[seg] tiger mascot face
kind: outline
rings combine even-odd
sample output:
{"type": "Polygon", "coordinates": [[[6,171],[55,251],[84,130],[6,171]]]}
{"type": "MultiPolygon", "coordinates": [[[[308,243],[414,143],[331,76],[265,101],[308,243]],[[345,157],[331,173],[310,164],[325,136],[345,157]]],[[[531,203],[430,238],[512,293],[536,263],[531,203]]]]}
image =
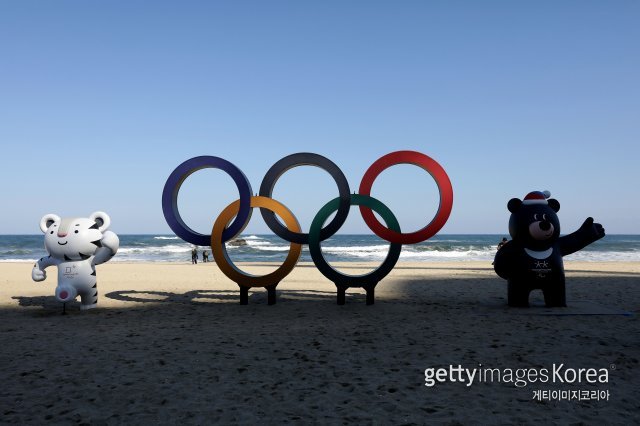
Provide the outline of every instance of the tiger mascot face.
{"type": "Polygon", "coordinates": [[[103,232],[107,230],[111,222],[109,216],[103,212],[95,212],[87,218],[61,218],[54,214],[48,214],[43,217],[40,222],[40,228],[45,235],[45,248],[50,255],[55,258],[66,261],[84,260],[94,255],[97,249],[102,246],[101,241],[103,237],[103,232]]]}

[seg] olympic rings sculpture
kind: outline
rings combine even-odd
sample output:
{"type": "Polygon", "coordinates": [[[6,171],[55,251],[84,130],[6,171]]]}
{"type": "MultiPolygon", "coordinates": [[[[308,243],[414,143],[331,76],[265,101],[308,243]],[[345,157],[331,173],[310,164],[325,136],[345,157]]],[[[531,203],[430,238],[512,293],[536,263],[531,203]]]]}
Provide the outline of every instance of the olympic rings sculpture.
{"type": "Polygon", "coordinates": [[[213,156],[201,156],[192,158],[179,165],[171,174],[165,184],[162,196],[163,213],[168,224],[175,234],[186,242],[202,246],[210,245],[215,261],[222,272],[240,287],[240,304],[248,304],[248,290],[252,287],[265,287],[268,292],[268,305],[276,304],[276,287],[295,267],[301,254],[303,244],[307,244],[314,264],[322,274],[337,286],[337,304],[344,305],[346,289],[353,287],[363,287],[366,292],[366,304],[374,304],[374,287],[392,270],[399,258],[402,244],[415,244],[429,239],[443,227],[450,215],[453,203],[453,189],[448,176],[442,166],[425,154],[414,151],[397,151],[388,154],[375,161],[364,174],[357,194],[351,194],[348,181],[338,166],[327,158],[315,153],[296,153],[283,158],[274,164],[266,173],[260,187],[259,195],[254,196],[249,181],[241,170],[227,160],[213,156]],[[389,208],[369,194],[374,182],[381,172],[396,164],[411,164],[422,168],[432,176],[439,189],[439,206],[435,216],[425,227],[413,233],[402,233],[398,221],[389,208]],[[376,270],[364,275],[353,276],[344,274],[331,267],[322,255],[321,242],[335,234],[345,222],[352,205],[358,205],[366,225],[377,235],[390,243],[390,249],[384,261],[376,270]],[[227,206],[215,220],[210,235],[200,234],[185,224],[180,215],[177,200],[181,185],[192,173],[205,168],[214,168],[224,171],[234,180],[239,192],[239,199],[227,206]],[[322,207],[313,220],[308,233],[302,233],[297,219],[287,207],[271,197],[278,179],[291,168],[307,165],[318,167],[330,174],[338,188],[339,196],[322,207]],[[240,234],[249,223],[253,208],[259,208],[267,226],[277,235],[291,244],[286,260],[275,272],[262,276],[255,276],[242,271],[232,262],[227,253],[225,243],[240,234]],[[374,215],[374,210],[383,220],[387,226],[380,223],[374,215]],[[336,211],[334,218],[325,226],[327,219],[336,211]],[[284,222],[284,226],[276,219],[276,213],[284,222]]]}

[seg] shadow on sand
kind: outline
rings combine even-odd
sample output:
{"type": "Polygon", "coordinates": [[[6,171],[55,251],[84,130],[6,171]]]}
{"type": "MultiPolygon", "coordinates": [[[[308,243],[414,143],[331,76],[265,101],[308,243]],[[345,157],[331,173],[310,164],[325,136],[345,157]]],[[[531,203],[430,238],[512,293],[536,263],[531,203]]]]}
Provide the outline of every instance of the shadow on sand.
{"type": "MultiPolygon", "coordinates": [[[[633,315],[633,306],[626,302],[633,302],[626,293],[637,284],[637,278],[622,276],[595,276],[596,282],[611,286],[607,298],[599,297],[592,286],[579,277],[568,279],[567,290],[569,299],[568,308],[546,308],[543,303],[541,291],[535,290],[531,293],[529,308],[511,308],[506,305],[506,285],[502,279],[491,277],[474,277],[397,279],[390,282],[383,280],[376,288],[376,304],[399,304],[427,306],[436,306],[440,309],[457,311],[463,309],[474,315],[501,315],[505,314],[534,315],[633,315]]],[[[178,308],[182,306],[234,306],[239,304],[239,290],[210,290],[202,289],[179,293],[148,290],[122,290],[106,293],[102,297],[125,302],[131,302],[131,306],[120,306],[108,309],[122,310],[133,309],[162,309],[169,306],[178,308]]],[[[284,284],[276,289],[277,304],[290,305],[327,304],[336,305],[337,292],[330,291],[290,289],[284,284]]],[[[52,296],[14,296],[20,307],[41,307],[40,315],[60,313],[63,306],[52,296]]],[[[249,291],[249,305],[267,305],[267,291],[262,288],[254,288],[249,291]]],[[[366,299],[364,289],[352,288],[347,291],[347,304],[364,304],[366,299]]],[[[67,313],[79,311],[80,305],[78,301],[67,303],[67,313]]]]}
{"type": "MultiPolygon", "coordinates": [[[[497,423],[582,423],[633,424],[636,416],[638,317],[512,315],[505,305],[506,287],[500,278],[433,278],[382,281],[378,286],[375,306],[367,306],[362,291],[349,291],[346,306],[336,306],[336,292],[292,289],[284,282],[275,306],[267,306],[267,294],[262,288],[251,292],[249,305],[240,307],[238,290],[194,290],[183,293],[159,291],[123,290],[110,292],[100,297],[118,301],[118,305],[81,312],[77,303],[67,309],[69,315],[61,316],[61,305],[52,296],[14,297],[20,305],[0,308],[0,332],[3,360],[0,379],[6,385],[0,397],[4,422],[18,424],[64,423],[69,424],[153,424],[170,422],[190,424],[257,424],[267,418],[275,424],[303,423],[306,418],[329,424],[424,423],[447,424],[474,424],[480,419],[503,419],[497,423]],[[450,365],[527,368],[565,362],[571,367],[614,365],[611,401],[581,405],[531,403],[531,390],[493,383],[469,387],[450,382],[431,389],[424,387],[424,368],[450,365]],[[450,401],[462,401],[470,408],[462,410],[450,401]]],[[[607,305],[638,309],[638,278],[596,276],[568,280],[569,300],[594,300],[607,305]]],[[[544,307],[518,311],[541,312],[544,307]]]]}

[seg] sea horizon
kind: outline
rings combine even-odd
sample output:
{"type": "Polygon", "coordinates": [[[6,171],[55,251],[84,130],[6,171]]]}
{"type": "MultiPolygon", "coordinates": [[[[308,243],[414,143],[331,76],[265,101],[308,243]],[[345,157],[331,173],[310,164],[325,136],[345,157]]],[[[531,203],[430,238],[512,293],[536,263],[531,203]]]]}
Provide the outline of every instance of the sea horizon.
{"type": "MultiPolygon", "coordinates": [[[[451,261],[459,262],[468,261],[492,261],[499,241],[510,235],[506,234],[438,234],[427,241],[413,245],[403,245],[399,261],[424,262],[451,261]]],[[[151,233],[149,234],[120,234],[120,247],[113,261],[120,262],[190,262],[193,245],[182,240],[173,234],[151,233]]],[[[330,262],[360,262],[364,261],[381,262],[387,255],[389,243],[372,234],[342,234],[331,237],[322,243],[324,256],[330,262]]],[[[592,261],[597,262],[640,261],[640,234],[609,234],[603,239],[574,254],[564,257],[568,261],[592,261]]],[[[252,262],[256,261],[283,262],[289,250],[289,244],[274,234],[248,233],[237,237],[245,241],[240,245],[227,245],[227,250],[233,262],[252,262]]],[[[33,262],[46,254],[42,234],[2,234],[0,238],[0,262],[33,262]]],[[[307,246],[303,246],[300,262],[312,261],[307,246]]],[[[198,246],[199,259],[202,259],[203,250],[207,250],[212,261],[211,247],[198,246]]]]}

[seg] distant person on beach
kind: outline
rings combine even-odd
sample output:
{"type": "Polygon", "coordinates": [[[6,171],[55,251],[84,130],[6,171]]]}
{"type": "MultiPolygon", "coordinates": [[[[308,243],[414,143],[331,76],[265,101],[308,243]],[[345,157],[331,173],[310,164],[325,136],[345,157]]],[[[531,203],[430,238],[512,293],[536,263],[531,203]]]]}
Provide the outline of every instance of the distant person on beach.
{"type": "Polygon", "coordinates": [[[191,253],[192,260],[192,264],[197,264],[198,258],[197,248],[195,247],[193,247],[191,253]]]}
{"type": "Polygon", "coordinates": [[[506,237],[503,237],[502,241],[497,245],[497,249],[500,250],[508,241],[506,237]]]}
{"type": "Polygon", "coordinates": [[[205,263],[209,262],[209,252],[207,250],[203,250],[202,256],[202,260],[204,264],[205,263]]]}
{"type": "MultiPolygon", "coordinates": [[[[503,236],[502,241],[499,242],[497,246],[497,250],[500,250],[504,245],[508,243],[508,241],[506,237],[504,237],[503,236]]],[[[492,265],[494,265],[494,262],[492,262],[492,265]]]]}

